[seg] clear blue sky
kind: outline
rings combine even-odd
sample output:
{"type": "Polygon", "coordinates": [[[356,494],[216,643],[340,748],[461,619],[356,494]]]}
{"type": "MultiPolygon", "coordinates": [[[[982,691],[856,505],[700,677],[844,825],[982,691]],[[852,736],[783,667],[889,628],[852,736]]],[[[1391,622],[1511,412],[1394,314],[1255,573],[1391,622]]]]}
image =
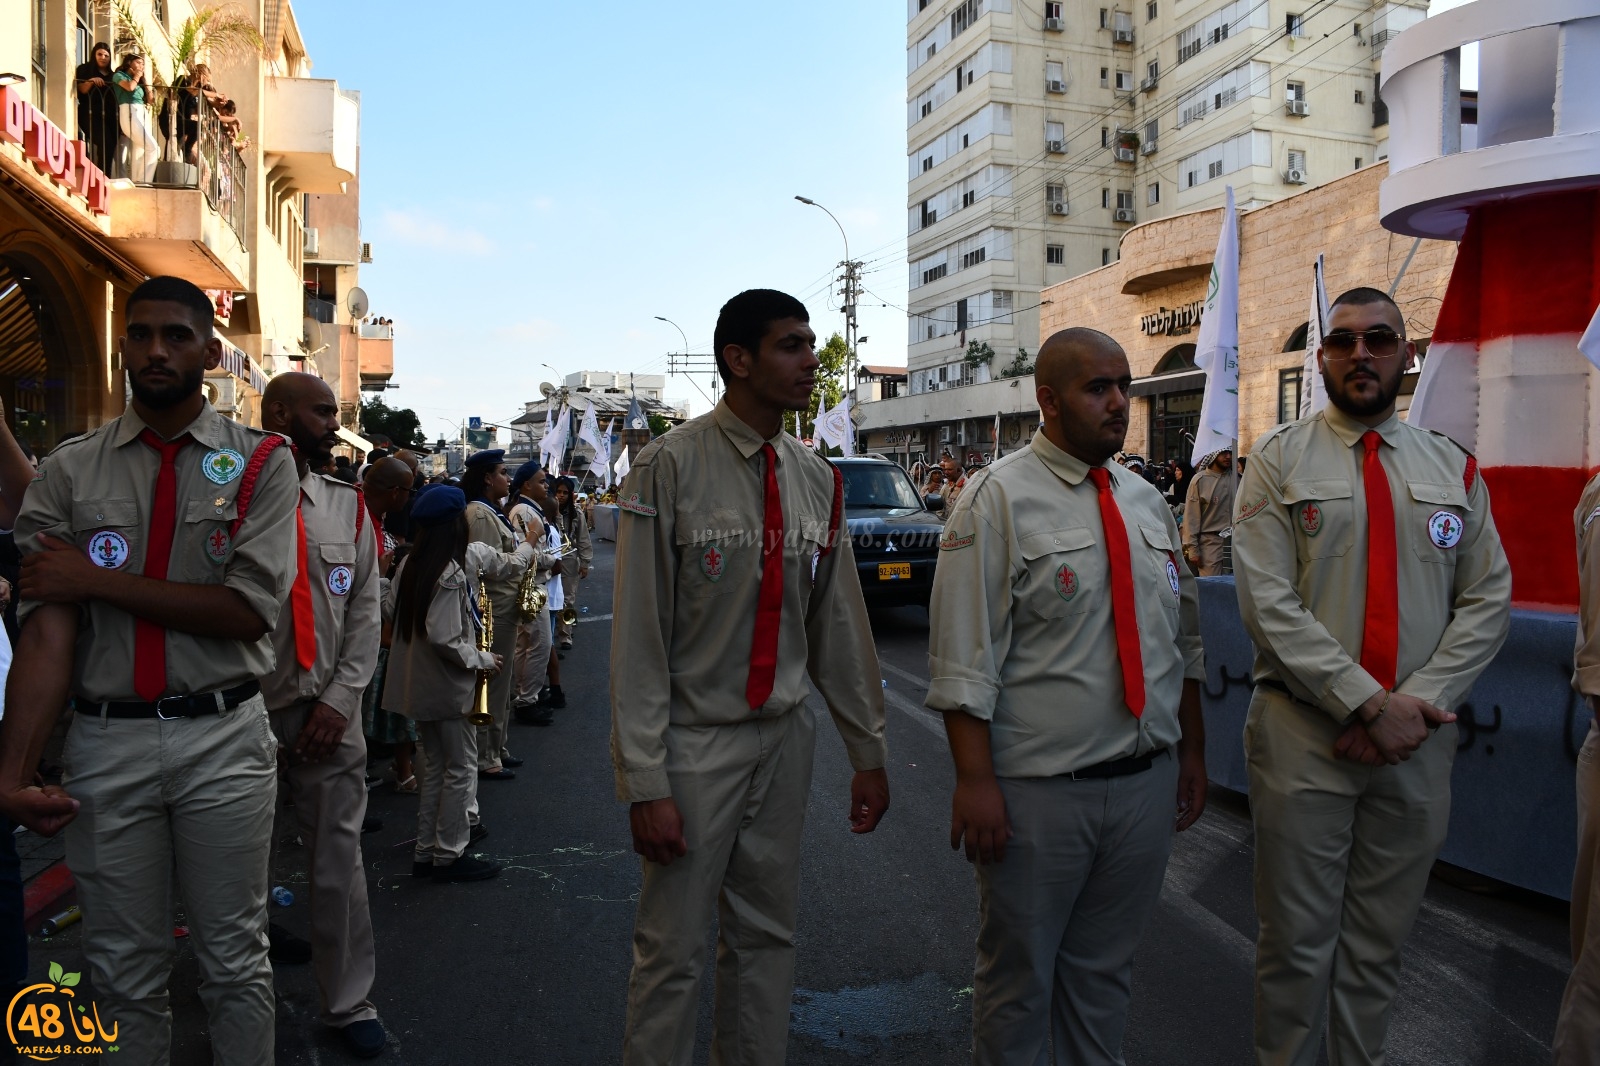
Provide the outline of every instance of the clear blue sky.
{"type": "MultiPolygon", "coordinates": [[[[556,368],[664,372],[666,352],[683,347],[678,333],[653,315],[677,319],[694,351],[707,353],[720,302],[743,288],[769,285],[804,298],[823,337],[843,326],[826,282],[844,253],[839,231],[824,213],[792,199],[800,193],[828,206],[843,222],[855,258],[892,260],[869,273],[859,328],[863,361],[904,364],[906,331],[905,302],[905,6],[897,0],[822,0],[783,5],[703,0],[688,5],[515,2],[491,0],[451,5],[298,0],[295,8],[314,64],[312,73],[362,92],[362,222],[376,259],[361,272],[373,311],[397,322],[395,389],[384,399],[416,410],[430,439],[467,415],[506,422],[556,368]]],[[[673,378],[667,391],[701,413],[710,406],[688,379],[673,378]]]]}

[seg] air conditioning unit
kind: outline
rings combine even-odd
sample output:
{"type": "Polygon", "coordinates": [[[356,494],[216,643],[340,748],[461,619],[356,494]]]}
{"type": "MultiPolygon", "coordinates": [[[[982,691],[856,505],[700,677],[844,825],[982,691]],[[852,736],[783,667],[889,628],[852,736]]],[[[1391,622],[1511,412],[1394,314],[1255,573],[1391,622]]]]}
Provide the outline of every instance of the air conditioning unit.
{"type": "Polygon", "coordinates": [[[1144,77],[1141,82],[1141,90],[1144,92],[1150,92],[1156,89],[1159,81],[1159,77],[1155,75],[1144,77]]]}
{"type": "Polygon", "coordinates": [[[1066,142],[1062,140],[1046,140],[1046,152],[1053,154],[1061,154],[1066,152],[1066,142]]]}
{"type": "Polygon", "coordinates": [[[940,426],[939,438],[940,444],[948,444],[952,442],[952,428],[948,425],[940,426]]]}
{"type": "Polygon", "coordinates": [[[1293,116],[1300,116],[1304,117],[1309,115],[1309,101],[1302,99],[1296,99],[1292,98],[1286,101],[1286,114],[1293,116]]]}
{"type": "Polygon", "coordinates": [[[231,415],[238,412],[237,380],[231,375],[220,374],[216,376],[207,376],[204,380],[204,392],[208,401],[220,413],[231,415]]]}
{"type": "Polygon", "coordinates": [[[1305,170],[1298,168],[1290,168],[1285,173],[1284,179],[1286,183],[1301,185],[1306,184],[1308,179],[1305,170]]]}
{"type": "Polygon", "coordinates": [[[1048,92],[1060,94],[1066,92],[1066,81],[1062,79],[1047,79],[1046,86],[1048,92]]]}
{"type": "Polygon", "coordinates": [[[1049,212],[1053,215],[1065,216],[1069,214],[1069,204],[1065,201],[1049,201],[1049,212]]]}
{"type": "Polygon", "coordinates": [[[360,253],[361,262],[370,264],[373,260],[372,244],[368,242],[362,242],[360,253]]]}
{"type": "Polygon", "coordinates": [[[1120,223],[1134,223],[1136,220],[1136,211],[1132,208],[1116,208],[1113,213],[1114,221],[1120,223]]]}
{"type": "Polygon", "coordinates": [[[1134,31],[1131,29],[1115,29],[1113,32],[1113,42],[1116,44],[1125,44],[1132,45],[1134,42],[1134,31]]]}
{"type": "Polygon", "coordinates": [[[1143,155],[1148,156],[1154,154],[1158,148],[1158,143],[1156,140],[1142,141],[1140,150],[1143,155]]]}
{"type": "Polygon", "coordinates": [[[1134,148],[1124,145],[1118,145],[1113,148],[1114,159],[1119,162],[1131,163],[1135,162],[1136,154],[1134,148]]]}
{"type": "Polygon", "coordinates": [[[1044,30],[1049,31],[1060,32],[1064,30],[1064,18],[1058,17],[1048,17],[1044,19],[1044,30]]]}
{"type": "Polygon", "coordinates": [[[314,228],[307,228],[304,230],[303,255],[307,258],[316,258],[318,254],[318,230],[314,228]]]}

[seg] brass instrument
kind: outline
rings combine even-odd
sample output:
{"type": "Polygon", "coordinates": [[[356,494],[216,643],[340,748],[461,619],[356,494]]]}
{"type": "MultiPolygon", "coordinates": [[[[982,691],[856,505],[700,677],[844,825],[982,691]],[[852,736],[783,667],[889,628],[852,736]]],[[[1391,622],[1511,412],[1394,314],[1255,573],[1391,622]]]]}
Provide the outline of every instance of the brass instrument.
{"type": "MultiPolygon", "coordinates": [[[[478,649],[487,654],[492,654],[493,638],[493,613],[483,570],[479,569],[478,574],[477,606],[482,619],[477,644],[478,649]]],[[[476,682],[473,707],[466,719],[475,726],[488,726],[495,720],[489,706],[489,671],[479,670],[476,682]]]]}
{"type": "Polygon", "coordinates": [[[568,605],[562,609],[559,616],[559,620],[562,625],[569,626],[577,623],[578,615],[576,609],[568,605]]]}
{"type": "MultiPolygon", "coordinates": [[[[530,565],[520,582],[518,592],[518,608],[519,618],[523,621],[532,621],[545,611],[548,601],[548,590],[539,584],[537,578],[537,567],[530,565]]],[[[557,558],[564,558],[576,553],[577,549],[574,544],[564,544],[561,550],[556,553],[557,558]]]]}

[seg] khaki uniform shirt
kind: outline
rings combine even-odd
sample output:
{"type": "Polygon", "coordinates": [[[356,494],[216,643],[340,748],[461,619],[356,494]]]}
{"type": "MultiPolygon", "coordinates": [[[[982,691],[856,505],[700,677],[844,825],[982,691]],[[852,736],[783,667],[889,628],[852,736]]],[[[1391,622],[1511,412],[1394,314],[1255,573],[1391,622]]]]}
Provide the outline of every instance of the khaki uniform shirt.
{"type": "MultiPolygon", "coordinates": [[[[470,541],[484,544],[498,553],[512,553],[517,547],[515,535],[509,523],[483,501],[468,502],[466,513],[468,520],[470,541]]],[[[514,578],[490,577],[488,581],[489,594],[496,613],[503,614],[515,608],[520,572],[514,578]]]]}
{"type": "Polygon", "coordinates": [[[1586,697],[1600,696],[1600,474],[1596,474],[1585,487],[1575,514],[1575,530],[1577,542],[1580,591],[1580,605],[1575,653],[1575,670],[1572,682],[1574,689],[1586,697]]]}
{"type": "Polygon", "coordinates": [[[1174,745],[1182,736],[1177,713],[1184,679],[1204,680],[1196,583],[1177,557],[1178,533],[1163,497],[1141,477],[1113,463],[1106,464],[1129,540],[1147,700],[1141,719],[1127,709],[1112,615],[1108,559],[1098,497],[1087,465],[1057,447],[1039,430],[1026,448],[1009,454],[969,479],[948,522],[941,543],[930,610],[930,686],[925,703],[937,711],[958,710],[989,722],[994,771],[1003,778],[1049,777],[1174,745]]]}
{"type": "Polygon", "coordinates": [[[1183,543],[1186,548],[1193,548],[1198,545],[1200,534],[1218,534],[1231,526],[1234,507],[1235,477],[1231,469],[1224,473],[1209,471],[1198,473],[1192,482],[1186,497],[1182,529],[1183,543]]]}
{"type": "Polygon", "coordinates": [[[576,509],[573,518],[562,514],[558,520],[564,543],[576,545],[576,552],[569,557],[574,563],[571,573],[575,575],[578,567],[589,568],[593,558],[593,550],[588,520],[581,509],[576,509]]]}
{"type": "MultiPolygon", "coordinates": [[[[1319,706],[1341,723],[1382,687],[1359,664],[1364,623],[1368,552],[1362,437],[1368,427],[1331,406],[1313,416],[1272,429],[1255,443],[1240,489],[1233,528],[1234,568],[1242,619],[1256,646],[1254,678],[1280,681],[1300,700],[1319,706]]],[[[1466,486],[1467,455],[1449,438],[1390,418],[1375,428],[1385,441],[1379,452],[1390,486],[1395,509],[1400,611],[1397,690],[1449,711],[1456,707],[1501,646],[1509,630],[1511,574],[1492,516],[1487,488],[1475,472],[1466,486]]]]}
{"type": "Polygon", "coordinates": [[[379,583],[376,565],[377,545],[370,516],[362,513],[359,534],[356,527],[357,510],[364,507],[359,493],[341,481],[310,473],[300,482],[302,511],[306,532],[309,581],[315,620],[316,658],[310,671],[301,670],[296,658],[293,613],[285,607],[271,636],[277,665],[262,681],[264,699],[269,710],[279,710],[301,702],[322,702],[349,719],[359,716],[362,695],[375,670],[381,632],[379,583]]]}
{"type": "Polygon", "coordinates": [[[783,431],[766,442],[724,404],[674,429],[641,451],[620,491],[611,671],[612,749],[618,797],[628,803],[670,796],[665,766],[667,726],[716,726],[780,716],[801,704],[808,694],[807,673],[824,698],[856,771],[882,768],[886,758],[881,677],[847,528],[841,515],[837,545],[824,555],[836,485],[832,466],[783,431]],[[760,584],[765,472],[762,444],[772,443],[778,457],[777,478],[784,520],[783,597],[774,688],[766,704],[752,711],[745,697],[760,584]]]}
{"type": "Polygon", "coordinates": [[[519,496],[507,516],[519,543],[532,544],[535,552],[536,582],[541,585],[547,585],[552,576],[550,572],[557,557],[544,549],[547,523],[538,508],[531,501],[519,496]]]}
{"type": "MultiPolygon", "coordinates": [[[[166,635],[168,694],[184,695],[216,691],[262,677],[273,668],[271,634],[295,573],[297,472],[287,446],[275,450],[260,472],[248,514],[236,537],[229,534],[245,464],[268,434],[221,417],[208,403],[185,431],[194,438],[177,454],[177,518],[166,580],[177,583],[226,586],[238,593],[270,630],[253,643],[169,630],[166,635]]],[[[122,416],[60,447],[45,460],[26,495],[16,526],[16,541],[23,555],[41,550],[40,533],[75,544],[101,566],[142,575],[160,456],[137,438],[146,425],[131,406],[122,416]]],[[[74,662],[73,694],[92,702],[137,700],[133,676],[136,618],[102,601],[85,604],[74,662]]],[[[24,619],[39,602],[23,600],[18,611],[24,619]]]]}

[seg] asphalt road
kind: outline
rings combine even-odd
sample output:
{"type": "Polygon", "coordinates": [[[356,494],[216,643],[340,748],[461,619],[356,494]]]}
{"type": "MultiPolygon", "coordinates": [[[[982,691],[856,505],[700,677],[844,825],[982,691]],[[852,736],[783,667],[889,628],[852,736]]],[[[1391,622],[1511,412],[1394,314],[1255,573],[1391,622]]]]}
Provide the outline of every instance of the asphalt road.
{"type": "MultiPolygon", "coordinates": [[[[508,864],[498,880],[456,887],[413,883],[408,875],[416,802],[379,786],[369,805],[387,824],[363,840],[378,947],[378,981],[373,995],[392,1037],[382,1061],[417,1065],[478,1063],[586,1064],[618,1061],[639,866],[629,847],[625,810],[613,797],[607,746],[611,545],[600,542],[581,599],[589,608],[563,668],[569,704],[550,729],[514,726],[511,749],[528,760],[516,782],[483,785],[480,793],[488,835],[480,852],[508,864]]],[[[887,687],[892,809],[876,834],[852,837],[845,816],[850,771],[836,733],[822,726],[807,825],[789,1062],[798,1066],[893,1063],[941,1066],[967,1062],[976,896],[970,866],[948,848],[948,801],[953,779],[940,722],[919,707],[926,684],[926,615],[905,608],[873,619],[887,687]]],[[[1440,871],[1408,947],[1389,1053],[1393,1066],[1544,1066],[1566,970],[1566,905],[1440,871]]],[[[1176,842],[1163,894],[1136,962],[1126,1049],[1130,1064],[1232,1066],[1248,1061],[1254,924],[1250,882],[1251,832],[1243,798],[1216,792],[1203,820],[1176,842]]],[[[316,990],[309,967],[278,969],[278,1063],[311,1064],[344,1060],[336,1039],[318,1024],[316,990]]],[[[192,951],[181,938],[173,985],[176,1065],[210,1063],[192,951]]],[[[297,892],[296,902],[273,917],[305,932],[304,853],[281,847],[279,879],[297,892]]],[[[75,929],[35,947],[36,971],[53,959],[78,969],[75,929]]],[[[703,990],[697,1062],[707,1061],[711,988],[703,990]]]]}

